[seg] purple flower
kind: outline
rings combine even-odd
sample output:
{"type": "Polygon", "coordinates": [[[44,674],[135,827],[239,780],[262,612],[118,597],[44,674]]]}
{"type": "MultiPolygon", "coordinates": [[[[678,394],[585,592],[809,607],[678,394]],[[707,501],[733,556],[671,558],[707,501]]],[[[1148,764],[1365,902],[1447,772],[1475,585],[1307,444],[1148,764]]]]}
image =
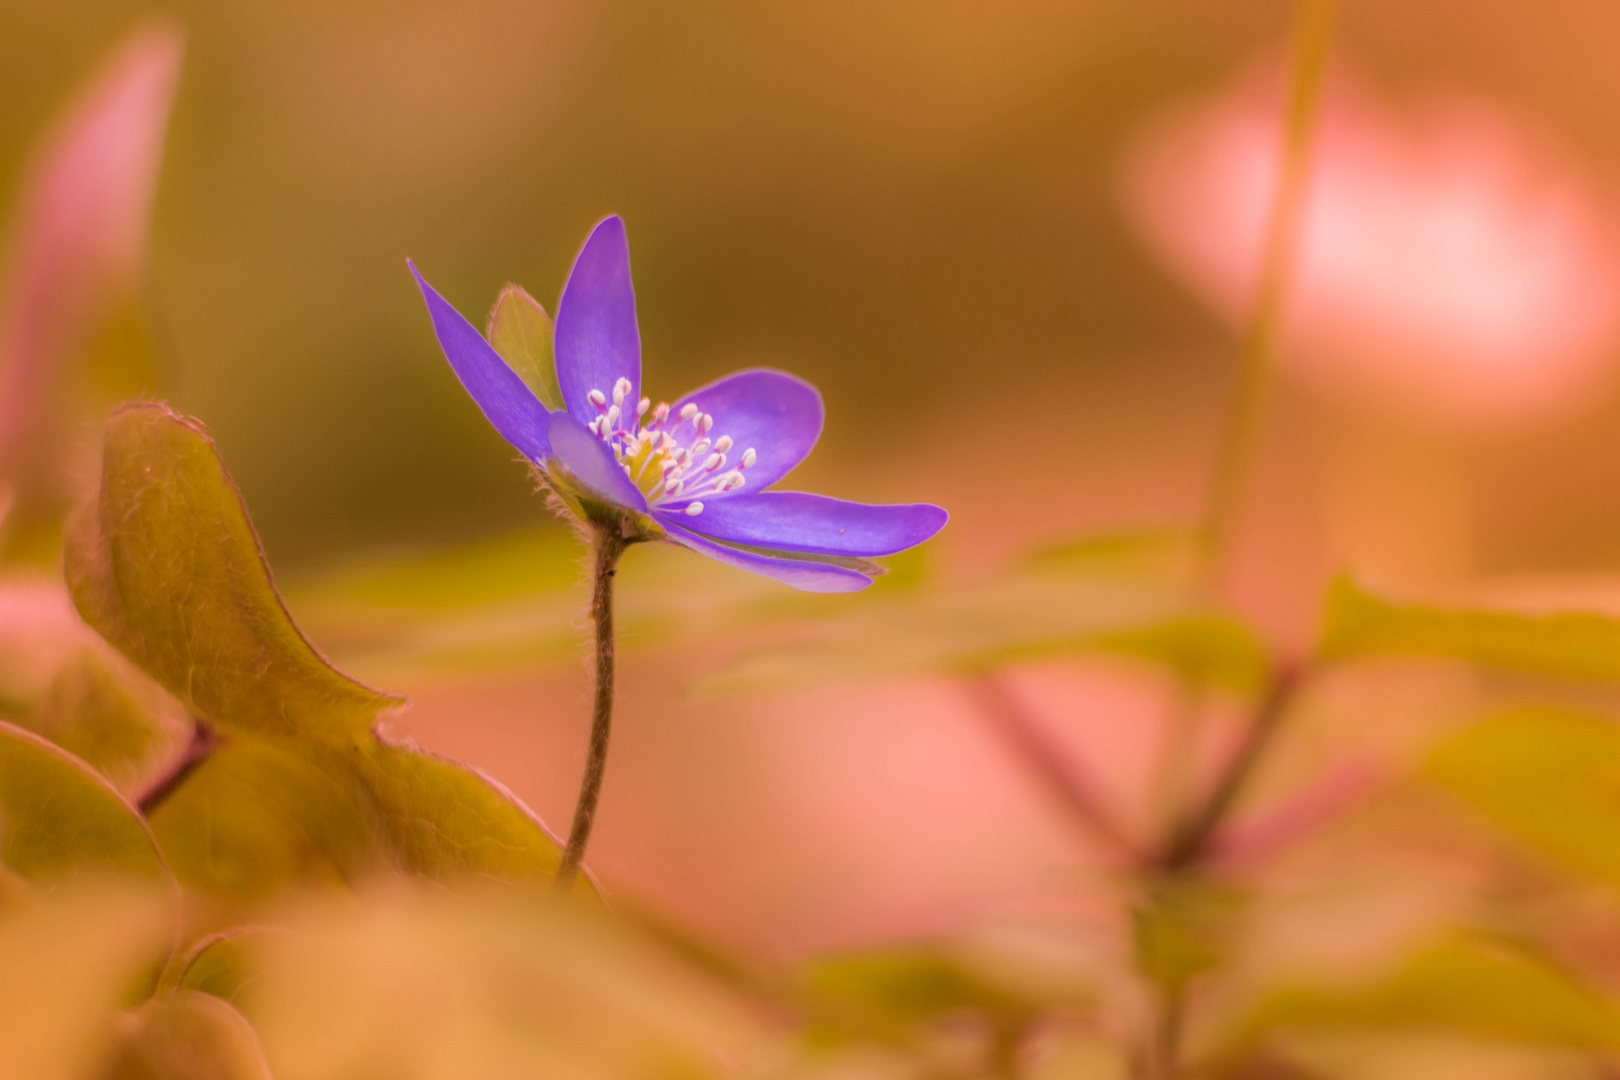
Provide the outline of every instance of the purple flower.
{"type": "Polygon", "coordinates": [[[872,568],[861,560],[903,551],[930,538],[947,523],[947,511],[929,504],[869,505],[799,492],[766,490],[807,457],[823,427],[823,404],[816,388],[780,370],[754,369],[737,372],[666,405],[640,395],[640,344],[624,222],[612,215],[598,224],[579,253],[559,301],[554,338],[556,381],[562,399],[548,408],[472,325],[415,273],[445,356],[490,423],[564,494],[576,498],[588,516],[617,515],[644,539],[667,539],[720,561],[813,592],[851,592],[870,585],[872,568]]]}

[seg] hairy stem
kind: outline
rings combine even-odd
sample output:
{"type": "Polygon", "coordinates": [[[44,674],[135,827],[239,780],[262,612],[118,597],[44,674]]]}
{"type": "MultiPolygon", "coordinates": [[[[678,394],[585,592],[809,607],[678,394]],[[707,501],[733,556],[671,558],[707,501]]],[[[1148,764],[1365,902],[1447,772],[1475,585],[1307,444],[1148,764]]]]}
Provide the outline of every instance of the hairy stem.
{"type": "Polygon", "coordinates": [[[194,721],[191,737],[183,752],[164,774],[155,779],[149,787],[136,799],[137,807],[142,814],[148,816],[158,808],[210,755],[221,744],[221,740],[211,727],[199,721],[194,721]]]}
{"type": "Polygon", "coordinates": [[[568,890],[579,868],[590,836],[601,791],[610,738],[615,678],[615,639],[613,621],[613,587],[617,564],[628,543],[620,532],[611,526],[598,526],[595,535],[591,617],[594,627],[594,698],[592,723],[585,767],[566,847],[555,878],[557,890],[568,890]]]}
{"type": "Polygon", "coordinates": [[[1337,0],[1301,0],[1296,16],[1291,74],[1277,191],[1272,204],[1253,313],[1243,341],[1241,371],[1231,420],[1220,449],[1205,519],[1200,564],[1200,583],[1209,592],[1219,586],[1240,514],[1244,490],[1266,410],[1277,341],[1298,250],[1308,177],[1311,139],[1322,77],[1337,12],[1337,0]]]}

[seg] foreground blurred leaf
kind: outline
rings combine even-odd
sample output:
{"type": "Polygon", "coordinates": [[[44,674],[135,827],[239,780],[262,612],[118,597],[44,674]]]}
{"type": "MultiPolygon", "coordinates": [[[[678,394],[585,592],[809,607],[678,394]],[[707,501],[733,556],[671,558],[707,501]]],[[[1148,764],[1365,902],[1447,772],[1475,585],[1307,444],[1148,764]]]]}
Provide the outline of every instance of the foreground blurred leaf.
{"type": "Polygon", "coordinates": [[[95,769],[39,736],[0,721],[0,862],[30,882],[51,884],[88,875],[121,873],[163,879],[168,876],[151,834],[137,812],[95,769]]]}
{"type": "Polygon", "coordinates": [[[377,714],[403,700],[365,687],[332,668],[302,635],[281,602],[238,493],[202,426],[154,403],[122,407],[109,421],[100,494],[73,522],[66,554],[66,573],[75,602],[87,621],[227,740],[160,803],[152,815],[153,826],[183,881],[238,900],[260,900],[292,881],[310,878],[347,881],[384,863],[436,877],[477,876],[524,881],[550,875],[560,859],[556,843],[535,816],[497,785],[457,764],[379,740],[374,731],[377,714]]]}
{"type": "Polygon", "coordinates": [[[49,898],[0,910],[0,1077],[19,1080],[77,1080],[94,1074],[113,1042],[113,1019],[132,980],[164,950],[169,929],[167,904],[163,892],[107,885],[68,890],[49,898]]]}
{"type": "Polygon", "coordinates": [[[1519,709],[1474,725],[1438,748],[1425,767],[1426,775],[1469,802],[1510,835],[1565,867],[1620,887],[1620,726],[1609,720],[1553,709],[1519,709]]]}
{"type": "Polygon", "coordinates": [[[1592,613],[1533,615],[1501,610],[1458,608],[1386,600],[1347,577],[1336,582],[1329,593],[1321,652],[1325,659],[1388,655],[1443,657],[1555,677],[1620,681],[1620,619],[1592,613]]]}
{"type": "Polygon", "coordinates": [[[212,995],[182,990],[163,993],[122,1017],[117,1045],[103,1080],[271,1080],[270,1070],[253,1028],[230,1004],[212,995]]]}
{"type": "MultiPolygon", "coordinates": [[[[14,548],[17,528],[50,527],[37,519],[58,514],[70,491],[67,443],[77,435],[74,403],[69,400],[68,363],[90,350],[106,356],[130,352],[120,340],[126,333],[129,313],[144,269],[149,221],[170,110],[179,76],[183,37],[174,26],[154,22],[133,34],[88,84],[39,149],[25,181],[9,247],[6,286],[0,297],[0,481],[11,487],[15,500],[6,524],[14,548]]],[[[150,369],[140,383],[150,387],[150,369]]]]}
{"type": "Polygon", "coordinates": [[[241,1010],[253,1022],[279,1075],[309,1080],[385,1077],[393,1080],[488,1080],[492,1077],[692,1077],[764,1074],[775,1061],[774,1042],[752,1006],[598,907],[550,902],[544,897],[494,896],[467,890],[390,889],[368,893],[363,904],[316,900],[291,914],[288,932],[265,941],[266,970],[242,994],[241,1010]]]}
{"type": "Polygon", "coordinates": [[[178,697],[199,717],[223,729],[334,740],[368,733],[380,711],[401,705],[400,699],[363,686],[333,669],[299,632],[281,602],[241,499],[203,428],[157,403],[119,408],[108,421],[99,495],[71,524],[65,572],[77,608],[90,625],[178,697]]]}
{"type": "Polygon", "coordinates": [[[1608,1052],[1620,1051],[1620,1006],[1583,986],[1540,957],[1507,943],[1481,937],[1459,936],[1422,949],[1390,975],[1370,985],[1338,987],[1297,985],[1272,991],[1244,1018],[1226,1045],[1222,1056],[1235,1059],[1253,1052],[1271,1034],[1285,1030],[1334,1028],[1439,1029],[1511,1041],[1554,1044],[1608,1052]]]}

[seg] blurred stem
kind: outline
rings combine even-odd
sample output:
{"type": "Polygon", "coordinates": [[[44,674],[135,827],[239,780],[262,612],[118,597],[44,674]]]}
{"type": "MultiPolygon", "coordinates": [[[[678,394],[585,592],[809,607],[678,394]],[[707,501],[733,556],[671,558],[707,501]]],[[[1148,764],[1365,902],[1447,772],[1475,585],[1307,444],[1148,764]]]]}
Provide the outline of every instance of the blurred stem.
{"type": "Polygon", "coordinates": [[[1190,869],[1205,855],[1209,842],[1239,796],[1271,742],[1305,678],[1306,669],[1285,665],[1274,676],[1241,743],[1207,799],[1186,819],[1171,837],[1157,860],[1160,870],[1175,871],[1190,869]]]}
{"type": "Polygon", "coordinates": [[[613,622],[613,587],[617,564],[628,543],[618,528],[611,525],[599,525],[595,527],[593,587],[591,617],[594,627],[594,663],[595,685],[592,724],[586,762],[566,847],[555,877],[555,886],[560,892],[570,887],[583,858],[592,828],[603,781],[610,737],[615,677],[615,638],[613,622]]]}
{"type": "Polygon", "coordinates": [[[1253,313],[1242,344],[1241,370],[1232,414],[1219,454],[1203,527],[1199,580],[1206,593],[1219,587],[1241,513],[1246,484],[1265,415],[1279,332],[1298,252],[1308,176],[1311,138],[1325,63],[1336,20],[1338,0],[1301,0],[1295,16],[1290,82],[1282,152],[1275,198],[1272,205],[1253,313]]]}
{"type": "Polygon", "coordinates": [[[211,727],[199,721],[194,721],[191,737],[180,757],[136,799],[137,807],[143,816],[150,816],[221,744],[221,740],[211,727]]]}
{"type": "Polygon", "coordinates": [[[1137,854],[1136,847],[1105,809],[1089,776],[1042,732],[1034,720],[1008,691],[1003,677],[994,672],[985,672],[967,678],[966,685],[983,714],[1003,740],[1061,801],[1072,817],[1116,852],[1133,861],[1137,854]]]}

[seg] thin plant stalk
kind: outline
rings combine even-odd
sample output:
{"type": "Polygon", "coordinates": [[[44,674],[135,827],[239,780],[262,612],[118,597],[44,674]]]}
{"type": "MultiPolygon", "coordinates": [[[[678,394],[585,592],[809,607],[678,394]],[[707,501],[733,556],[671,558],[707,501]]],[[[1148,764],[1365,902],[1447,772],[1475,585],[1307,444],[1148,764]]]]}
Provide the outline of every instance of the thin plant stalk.
{"type": "Polygon", "coordinates": [[[1139,856],[1135,844],[1110,814],[1093,781],[1080,764],[1068,758],[1039,728],[1035,721],[1008,691],[1003,679],[994,672],[985,672],[967,678],[966,685],[983,715],[1006,744],[1023,762],[1059,798],[1070,817],[1096,838],[1102,840],[1112,852],[1128,862],[1139,856]]]}
{"type": "Polygon", "coordinates": [[[604,777],[610,738],[615,684],[615,634],[613,622],[613,587],[618,561],[628,545],[619,530],[610,526],[600,526],[595,529],[591,615],[594,631],[594,694],[592,722],[584,772],[565,850],[555,878],[557,890],[569,889],[583,859],[593,826],[604,777]]]}
{"type": "Polygon", "coordinates": [[[1310,153],[1320,91],[1337,14],[1338,0],[1302,0],[1296,16],[1291,76],[1277,189],[1270,215],[1253,314],[1242,343],[1240,375],[1232,414],[1219,452],[1201,539],[1199,582],[1206,591],[1213,592],[1221,583],[1241,513],[1245,490],[1268,403],[1279,334],[1297,258],[1309,177],[1310,153]]]}

